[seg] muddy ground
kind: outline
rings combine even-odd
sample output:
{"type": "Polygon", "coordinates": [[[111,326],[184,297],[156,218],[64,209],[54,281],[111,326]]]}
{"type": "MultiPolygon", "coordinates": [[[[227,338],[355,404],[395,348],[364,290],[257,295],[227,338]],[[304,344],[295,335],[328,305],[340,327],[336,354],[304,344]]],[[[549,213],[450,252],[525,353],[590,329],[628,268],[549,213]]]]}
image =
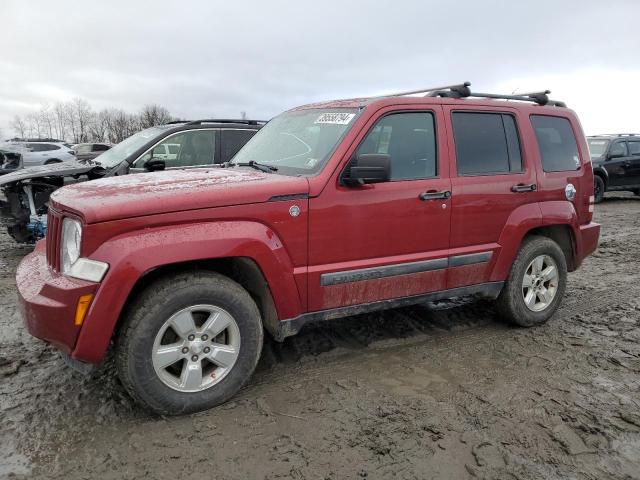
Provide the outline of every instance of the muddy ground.
{"type": "Polygon", "coordinates": [[[604,225],[600,247],[578,272],[571,274],[564,304],[550,324],[534,329],[516,329],[498,321],[490,303],[463,301],[424,305],[312,326],[282,345],[267,343],[259,368],[250,383],[232,402],[208,412],[179,418],[162,418],[140,411],[125,394],[109,365],[88,378],[69,370],[55,351],[26,334],[17,312],[14,273],[18,261],[30,248],[13,244],[4,234],[0,238],[0,477],[81,479],[166,478],[267,479],[489,478],[512,479],[548,478],[595,479],[640,477],[640,198],[629,195],[611,196],[597,208],[596,219],[604,225]]]}

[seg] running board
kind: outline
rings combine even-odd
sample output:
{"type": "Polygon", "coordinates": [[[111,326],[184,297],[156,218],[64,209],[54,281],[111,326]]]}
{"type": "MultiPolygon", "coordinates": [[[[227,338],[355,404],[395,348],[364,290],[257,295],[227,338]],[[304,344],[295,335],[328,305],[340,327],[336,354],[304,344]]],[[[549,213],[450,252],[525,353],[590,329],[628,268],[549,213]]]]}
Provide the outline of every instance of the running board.
{"type": "Polygon", "coordinates": [[[287,337],[295,335],[308,323],[335,319],[382,310],[398,308],[426,302],[466,296],[476,296],[495,299],[501,292],[504,282],[490,282],[424,294],[343,307],[306,313],[294,318],[279,321],[276,331],[270,331],[275,340],[281,342],[287,337]]]}

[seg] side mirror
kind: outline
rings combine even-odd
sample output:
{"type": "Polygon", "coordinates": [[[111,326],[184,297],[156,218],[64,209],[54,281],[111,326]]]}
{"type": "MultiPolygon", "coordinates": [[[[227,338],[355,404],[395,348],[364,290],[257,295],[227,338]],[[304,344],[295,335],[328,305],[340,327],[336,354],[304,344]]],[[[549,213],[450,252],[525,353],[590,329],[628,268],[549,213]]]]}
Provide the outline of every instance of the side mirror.
{"type": "Polygon", "coordinates": [[[390,156],[385,154],[359,154],[350,168],[350,174],[345,183],[349,185],[360,185],[385,182],[390,180],[391,172],[390,156]]]}
{"type": "Polygon", "coordinates": [[[150,172],[155,171],[160,171],[164,170],[166,166],[164,160],[154,157],[152,157],[152,158],[145,162],[143,166],[146,170],[150,172]]]}

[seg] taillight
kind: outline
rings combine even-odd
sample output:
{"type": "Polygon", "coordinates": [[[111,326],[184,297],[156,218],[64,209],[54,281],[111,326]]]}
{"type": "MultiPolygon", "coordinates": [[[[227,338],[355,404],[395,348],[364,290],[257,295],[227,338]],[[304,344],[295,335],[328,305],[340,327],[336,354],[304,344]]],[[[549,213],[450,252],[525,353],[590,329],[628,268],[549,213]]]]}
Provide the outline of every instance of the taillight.
{"type": "Polygon", "coordinates": [[[588,197],[588,213],[587,218],[588,222],[591,222],[593,218],[594,211],[595,205],[595,197],[596,196],[592,195],[588,197]]]}

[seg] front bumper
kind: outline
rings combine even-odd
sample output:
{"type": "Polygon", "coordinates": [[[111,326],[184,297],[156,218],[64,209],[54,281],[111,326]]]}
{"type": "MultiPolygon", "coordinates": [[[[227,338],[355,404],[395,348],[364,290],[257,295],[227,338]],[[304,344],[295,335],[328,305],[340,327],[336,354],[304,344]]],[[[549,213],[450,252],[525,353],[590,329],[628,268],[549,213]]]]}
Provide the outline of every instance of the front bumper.
{"type": "Polygon", "coordinates": [[[78,301],[81,295],[97,292],[98,284],[68,277],[55,272],[47,265],[45,250],[45,240],[37,243],[35,250],[24,258],[17,269],[16,280],[19,297],[19,305],[25,325],[30,334],[52,344],[67,354],[71,354],[75,346],[81,327],[74,325],[75,315],[78,301]]]}

